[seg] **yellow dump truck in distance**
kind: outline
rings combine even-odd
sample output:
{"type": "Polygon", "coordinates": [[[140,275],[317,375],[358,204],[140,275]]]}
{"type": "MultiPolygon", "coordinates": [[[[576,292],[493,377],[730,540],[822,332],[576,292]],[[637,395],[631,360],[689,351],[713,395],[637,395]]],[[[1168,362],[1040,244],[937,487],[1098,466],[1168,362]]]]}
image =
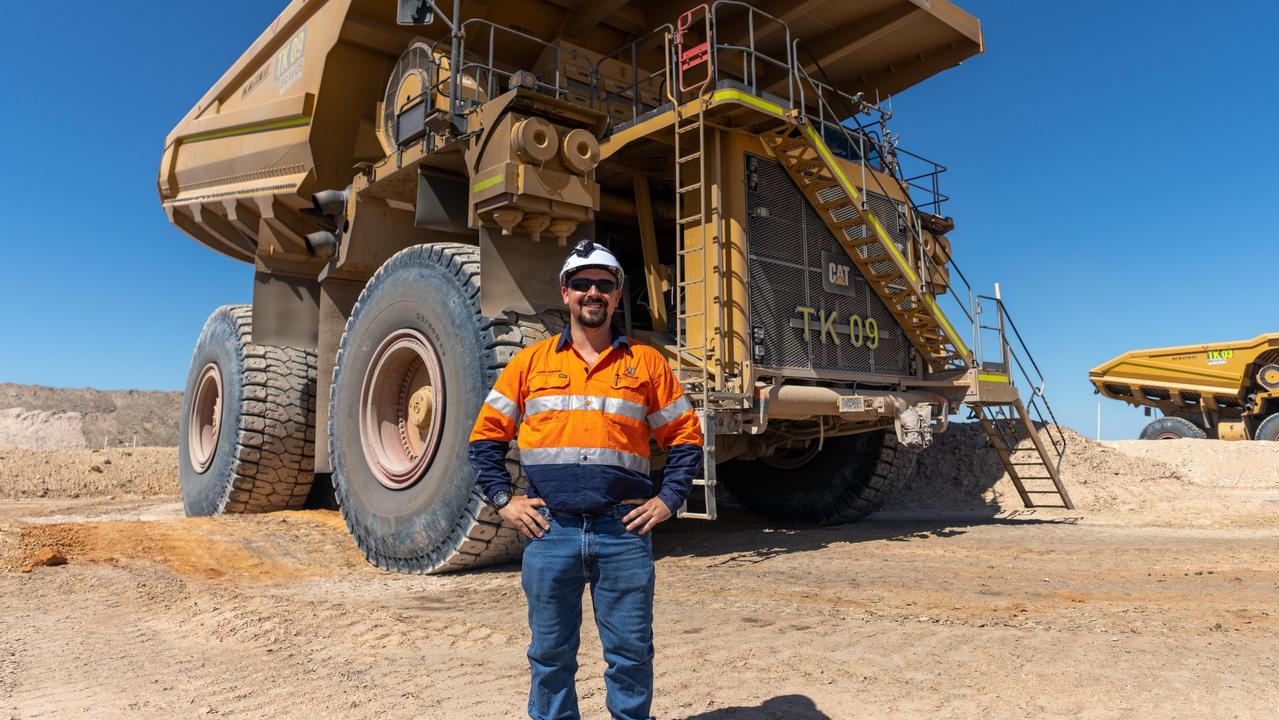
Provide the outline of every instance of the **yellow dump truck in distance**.
{"type": "MultiPolygon", "coordinates": [[[[744,2],[528,0],[294,0],[166,138],[157,185],[169,221],[201,244],[252,265],[253,304],[218,308],[205,325],[191,362],[181,429],[181,489],[187,513],[256,512],[304,505],[315,479],[331,484],[353,539],[371,562],[396,571],[436,573],[517,558],[522,540],[482,501],[466,458],[468,431],[495,378],[515,352],[561,329],[565,320],[555,279],[568,245],[589,238],[611,247],[627,271],[619,329],[664,353],[699,415],[708,440],[704,468],[682,517],[715,519],[718,479],[748,508],[774,519],[812,523],[848,522],[872,512],[910,477],[916,454],[963,404],[980,417],[1028,504],[1045,500],[1071,506],[1058,472],[1065,437],[1041,438],[1033,422],[1052,419],[1036,372],[999,299],[976,296],[954,263],[939,176],[945,168],[900,148],[879,102],[983,51],[980,22],[947,0],[744,2]]],[[[658,472],[662,456],[638,461],[658,472]]]]}
{"type": "Polygon", "coordinates": [[[1160,410],[1163,416],[1151,422],[1141,433],[1141,439],[1212,438],[1231,440],[1253,439],[1274,441],[1279,439],[1279,333],[1261,335],[1246,341],[1181,346],[1128,352],[1091,370],[1089,378],[1099,394],[1137,406],[1160,410]]]}

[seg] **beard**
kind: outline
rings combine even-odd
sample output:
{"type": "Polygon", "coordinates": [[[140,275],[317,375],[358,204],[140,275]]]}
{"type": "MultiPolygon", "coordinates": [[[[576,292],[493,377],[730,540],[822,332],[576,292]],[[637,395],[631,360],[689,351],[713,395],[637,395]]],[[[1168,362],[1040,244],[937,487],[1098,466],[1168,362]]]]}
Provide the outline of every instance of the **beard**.
{"type": "Polygon", "coordinates": [[[608,301],[590,301],[584,300],[580,305],[575,316],[580,325],[587,328],[594,329],[601,327],[609,320],[608,305],[608,301]]]}

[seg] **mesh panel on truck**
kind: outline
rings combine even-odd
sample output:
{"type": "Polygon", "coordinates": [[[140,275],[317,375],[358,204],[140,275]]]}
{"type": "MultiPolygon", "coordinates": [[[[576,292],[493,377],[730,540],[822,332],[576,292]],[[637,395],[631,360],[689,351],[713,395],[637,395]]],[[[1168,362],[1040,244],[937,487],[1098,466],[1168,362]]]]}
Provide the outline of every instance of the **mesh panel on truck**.
{"type": "MultiPolygon", "coordinates": [[[[757,365],[770,368],[908,375],[910,371],[910,348],[902,330],[881,300],[873,293],[838,241],[778,162],[748,154],[747,159],[747,240],[751,326],[762,334],[763,355],[756,358],[757,365]],[[851,271],[847,282],[852,295],[826,291],[822,278],[827,269],[823,252],[843,259],[851,271]],[[832,324],[838,343],[821,326],[820,317],[835,312],[837,318],[832,324]],[[873,319],[878,327],[878,346],[871,349],[866,319],[873,319]],[[814,309],[809,321],[809,338],[805,340],[801,306],[814,309]]],[[[905,243],[905,232],[897,227],[895,205],[891,199],[870,193],[871,207],[902,248],[905,243]]],[[[849,231],[849,237],[865,237],[866,229],[860,226],[849,231]]],[[[882,248],[872,246],[870,258],[885,254],[882,248]]],[[[835,189],[835,196],[842,196],[843,190],[835,189]]]]}

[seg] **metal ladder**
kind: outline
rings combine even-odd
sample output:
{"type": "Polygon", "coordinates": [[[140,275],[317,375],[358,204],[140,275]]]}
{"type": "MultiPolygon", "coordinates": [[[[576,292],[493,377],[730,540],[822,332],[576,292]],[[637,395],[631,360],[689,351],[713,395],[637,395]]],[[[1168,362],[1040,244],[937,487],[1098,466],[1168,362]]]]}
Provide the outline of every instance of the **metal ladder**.
{"type": "Polygon", "coordinates": [[[689,511],[687,498],[677,512],[677,517],[690,519],[713,520],[717,518],[716,493],[717,478],[715,437],[715,426],[713,413],[699,408],[698,414],[704,439],[703,450],[703,471],[701,477],[692,479],[693,488],[701,487],[704,498],[704,512],[689,511]]]}
{"type": "Polygon", "coordinates": [[[1064,438],[1050,438],[1050,444],[1044,443],[1020,398],[1006,404],[982,404],[974,407],[982,428],[1005,468],[1025,507],[1062,507],[1074,510],[1074,505],[1061,480],[1060,467],[1065,448],[1064,438]],[[1055,495],[1061,504],[1046,504],[1037,501],[1037,497],[1055,495]],[[1033,442],[1030,447],[1023,447],[1025,438],[1033,442]],[[1044,481],[1052,483],[1049,488],[1044,481]]]}
{"type": "Polygon", "coordinates": [[[722,348],[712,347],[708,341],[708,325],[713,311],[719,318],[724,310],[720,266],[723,250],[720,229],[721,212],[718,187],[710,176],[706,148],[705,111],[712,86],[711,56],[706,50],[711,34],[711,16],[707,5],[700,5],[682,14],[677,22],[674,45],[677,77],[666,83],[675,114],[674,130],[676,245],[676,314],[675,335],[678,378],[686,389],[696,388],[691,394],[701,422],[704,437],[702,477],[693,480],[694,487],[701,487],[704,495],[704,512],[689,510],[687,500],[677,513],[677,517],[712,520],[717,517],[715,498],[716,483],[714,419],[710,404],[711,362],[723,363],[722,348]],[[703,15],[706,42],[685,49],[685,34],[694,28],[698,12],[703,15]],[[686,84],[684,72],[703,63],[707,65],[705,78],[686,84]],[[681,108],[683,97],[690,94],[695,98],[693,111],[686,114],[681,108]],[[697,310],[689,310],[689,299],[700,291],[702,297],[697,310]],[[690,265],[694,265],[694,258],[700,258],[700,271],[690,278],[690,265]],[[690,331],[690,324],[695,324],[696,333],[690,331]]]}
{"type": "Polygon", "coordinates": [[[983,397],[968,403],[1014,485],[1025,507],[1062,507],[1070,510],[1075,507],[1061,479],[1060,471],[1067,444],[1044,393],[1045,380],[1015,325],[1008,315],[996,284],[995,297],[980,295],[975,298],[974,313],[975,376],[979,386],[984,382],[1006,383],[1011,393],[993,394],[991,400],[983,397]],[[994,333],[998,340],[998,361],[984,361],[983,331],[994,333]],[[1030,386],[1029,408],[1014,387],[1014,369],[1030,386]],[[994,304],[997,316],[995,324],[987,324],[983,319],[984,301],[994,304]],[[1029,364],[1028,368],[1008,341],[1007,329],[1011,329],[1029,364]],[[1038,502],[1046,496],[1055,496],[1060,504],[1038,502]],[[1036,427],[1036,420],[1044,429],[1043,437],[1036,427]]]}

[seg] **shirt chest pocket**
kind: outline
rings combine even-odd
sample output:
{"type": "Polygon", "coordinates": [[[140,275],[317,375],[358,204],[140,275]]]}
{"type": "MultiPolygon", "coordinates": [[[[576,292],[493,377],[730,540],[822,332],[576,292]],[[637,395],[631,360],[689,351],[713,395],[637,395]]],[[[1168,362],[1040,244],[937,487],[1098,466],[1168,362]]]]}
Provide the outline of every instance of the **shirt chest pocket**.
{"type": "Polygon", "coordinates": [[[532,374],[529,379],[529,396],[541,393],[548,393],[561,394],[569,385],[570,380],[568,374],[559,370],[546,370],[532,374]]]}
{"type": "Polygon", "coordinates": [[[647,406],[647,402],[650,391],[650,383],[647,378],[622,372],[615,375],[611,384],[613,395],[634,403],[638,403],[642,406],[647,406]]]}
{"type": "Polygon", "coordinates": [[[606,411],[604,416],[609,446],[642,458],[648,456],[649,430],[647,419],[650,382],[647,378],[627,374],[623,371],[610,378],[606,411]]]}

